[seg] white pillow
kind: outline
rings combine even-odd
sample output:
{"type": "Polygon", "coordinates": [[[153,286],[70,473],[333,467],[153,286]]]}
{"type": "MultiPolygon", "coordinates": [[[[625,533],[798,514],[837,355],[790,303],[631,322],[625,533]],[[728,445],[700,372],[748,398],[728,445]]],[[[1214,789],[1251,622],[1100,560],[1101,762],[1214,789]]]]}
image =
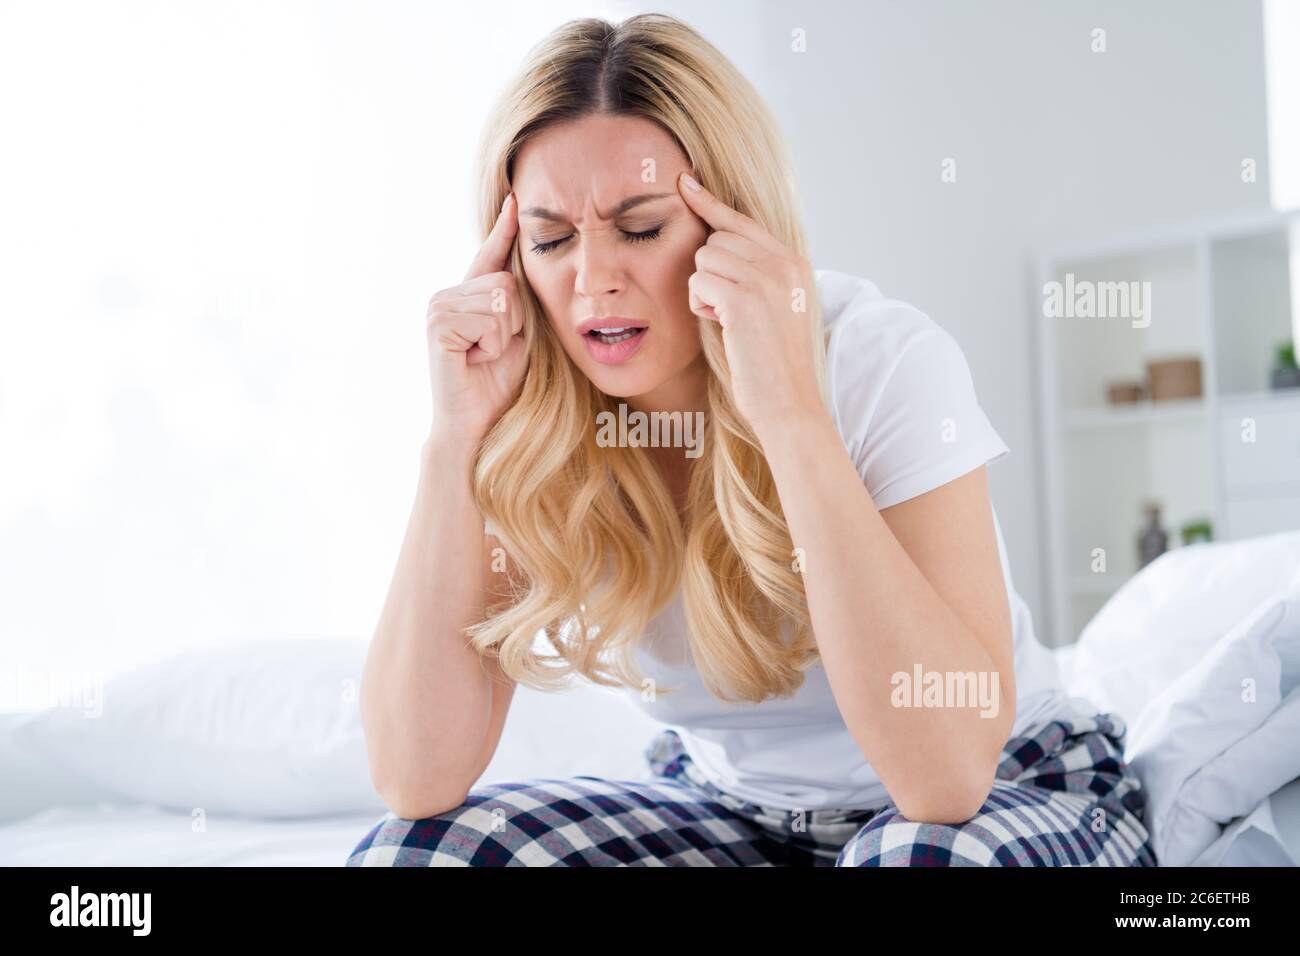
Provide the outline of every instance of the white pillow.
{"type": "Polygon", "coordinates": [[[1132,728],[1150,703],[1197,662],[1224,636],[1253,614],[1262,602],[1286,589],[1300,565],[1300,530],[1235,541],[1194,544],[1165,553],[1125,583],[1087,624],[1078,639],[1067,686],[1071,694],[1087,698],[1102,710],[1118,712],[1132,728]]]}
{"type": "Polygon", "coordinates": [[[178,809],[272,817],[293,817],[387,809],[371,785],[358,703],[361,673],[367,649],[365,641],[305,638],[270,638],[198,648],[107,680],[98,718],[70,708],[52,708],[17,723],[13,742],[34,757],[48,759],[88,778],[121,798],[178,809]]]}
{"type": "Polygon", "coordinates": [[[1158,859],[1164,865],[1187,866],[1218,837],[1223,825],[1250,812],[1260,802],[1300,773],[1300,585],[1299,575],[1294,586],[1267,599],[1217,642],[1199,661],[1156,697],[1132,726],[1125,755],[1147,792],[1147,819],[1158,859]]]}

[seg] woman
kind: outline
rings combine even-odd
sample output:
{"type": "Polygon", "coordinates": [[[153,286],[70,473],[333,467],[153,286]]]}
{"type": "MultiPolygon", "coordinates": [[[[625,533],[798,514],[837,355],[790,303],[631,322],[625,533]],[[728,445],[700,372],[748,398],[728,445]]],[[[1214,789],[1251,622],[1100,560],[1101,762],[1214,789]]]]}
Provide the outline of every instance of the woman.
{"type": "Polygon", "coordinates": [[[362,707],[374,784],[392,809],[357,846],[347,865],[1151,865],[1140,785],[1122,761],[1124,721],[1066,696],[1011,581],[983,466],[1009,452],[980,409],[958,344],[928,317],[853,276],[809,267],[784,144],[756,92],[716,49],[676,19],[643,14],[615,26],[595,19],[566,23],[535,49],[490,121],[482,144],[484,244],[463,282],[434,295],[427,324],[435,411],[410,524],[363,676],[362,707]],[[645,748],[647,780],[529,780],[472,788],[493,756],[516,684],[557,689],[575,676],[626,690],[630,700],[666,726],[645,748]],[[667,428],[651,431],[625,427],[636,415],[667,428]],[[688,423],[703,420],[702,440],[687,447],[688,423]]]}

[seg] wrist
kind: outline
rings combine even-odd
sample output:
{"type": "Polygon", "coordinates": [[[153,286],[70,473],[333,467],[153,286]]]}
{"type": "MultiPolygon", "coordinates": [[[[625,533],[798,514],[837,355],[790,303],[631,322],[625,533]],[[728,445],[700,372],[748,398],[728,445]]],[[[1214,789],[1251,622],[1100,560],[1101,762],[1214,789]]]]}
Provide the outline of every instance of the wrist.
{"type": "Polygon", "coordinates": [[[784,410],[752,425],[755,435],[765,450],[786,445],[795,440],[804,439],[819,432],[838,434],[833,418],[828,409],[823,406],[813,407],[809,406],[784,410]]]}
{"type": "Polygon", "coordinates": [[[422,466],[426,468],[448,466],[467,471],[472,464],[479,445],[479,441],[469,439],[461,435],[432,430],[426,437],[421,447],[420,456],[422,466]]]}
{"type": "Polygon", "coordinates": [[[806,485],[813,475],[819,475],[842,464],[853,467],[848,451],[831,415],[827,412],[823,417],[786,418],[768,427],[758,436],[761,447],[777,487],[783,496],[789,489],[806,485]]]}

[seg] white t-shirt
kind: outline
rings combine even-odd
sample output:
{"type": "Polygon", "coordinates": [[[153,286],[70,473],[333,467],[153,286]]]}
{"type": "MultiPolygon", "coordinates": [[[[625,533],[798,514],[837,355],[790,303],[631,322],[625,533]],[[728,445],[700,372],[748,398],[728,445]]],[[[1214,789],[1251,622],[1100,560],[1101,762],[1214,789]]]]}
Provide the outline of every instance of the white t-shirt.
{"type": "MultiPolygon", "coordinates": [[[[905,303],[884,297],[873,283],[842,272],[815,270],[825,325],[830,328],[828,371],[834,421],[878,510],[925,493],[1010,453],[978,404],[967,362],[956,340],[923,312],[905,303]]],[[[751,802],[780,809],[871,808],[890,802],[886,790],[845,725],[820,662],[806,671],[803,686],[789,699],[772,698],[759,704],[722,702],[706,690],[690,659],[681,591],[652,621],[636,655],[644,676],[679,690],[646,702],[639,688],[626,688],[625,700],[679,734],[686,753],[715,786],[751,802]]],[[[1000,525],[993,509],[998,548],[1012,614],[1017,710],[1012,736],[1057,716],[1091,715],[1088,703],[1066,695],[1052,654],[1036,639],[1029,610],[1012,582],[1000,525]]]]}

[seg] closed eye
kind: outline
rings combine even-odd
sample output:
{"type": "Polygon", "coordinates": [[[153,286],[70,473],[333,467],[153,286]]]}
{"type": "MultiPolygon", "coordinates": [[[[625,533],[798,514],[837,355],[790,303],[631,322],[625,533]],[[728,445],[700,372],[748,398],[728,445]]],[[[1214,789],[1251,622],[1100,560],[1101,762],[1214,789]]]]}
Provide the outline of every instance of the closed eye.
{"type": "MultiPolygon", "coordinates": [[[[630,232],[619,229],[626,241],[633,243],[650,241],[657,238],[661,234],[662,224],[652,229],[640,232],[630,232]]],[[[553,250],[573,237],[571,235],[543,243],[535,243],[532,247],[532,251],[539,255],[544,255],[553,250]]]]}

